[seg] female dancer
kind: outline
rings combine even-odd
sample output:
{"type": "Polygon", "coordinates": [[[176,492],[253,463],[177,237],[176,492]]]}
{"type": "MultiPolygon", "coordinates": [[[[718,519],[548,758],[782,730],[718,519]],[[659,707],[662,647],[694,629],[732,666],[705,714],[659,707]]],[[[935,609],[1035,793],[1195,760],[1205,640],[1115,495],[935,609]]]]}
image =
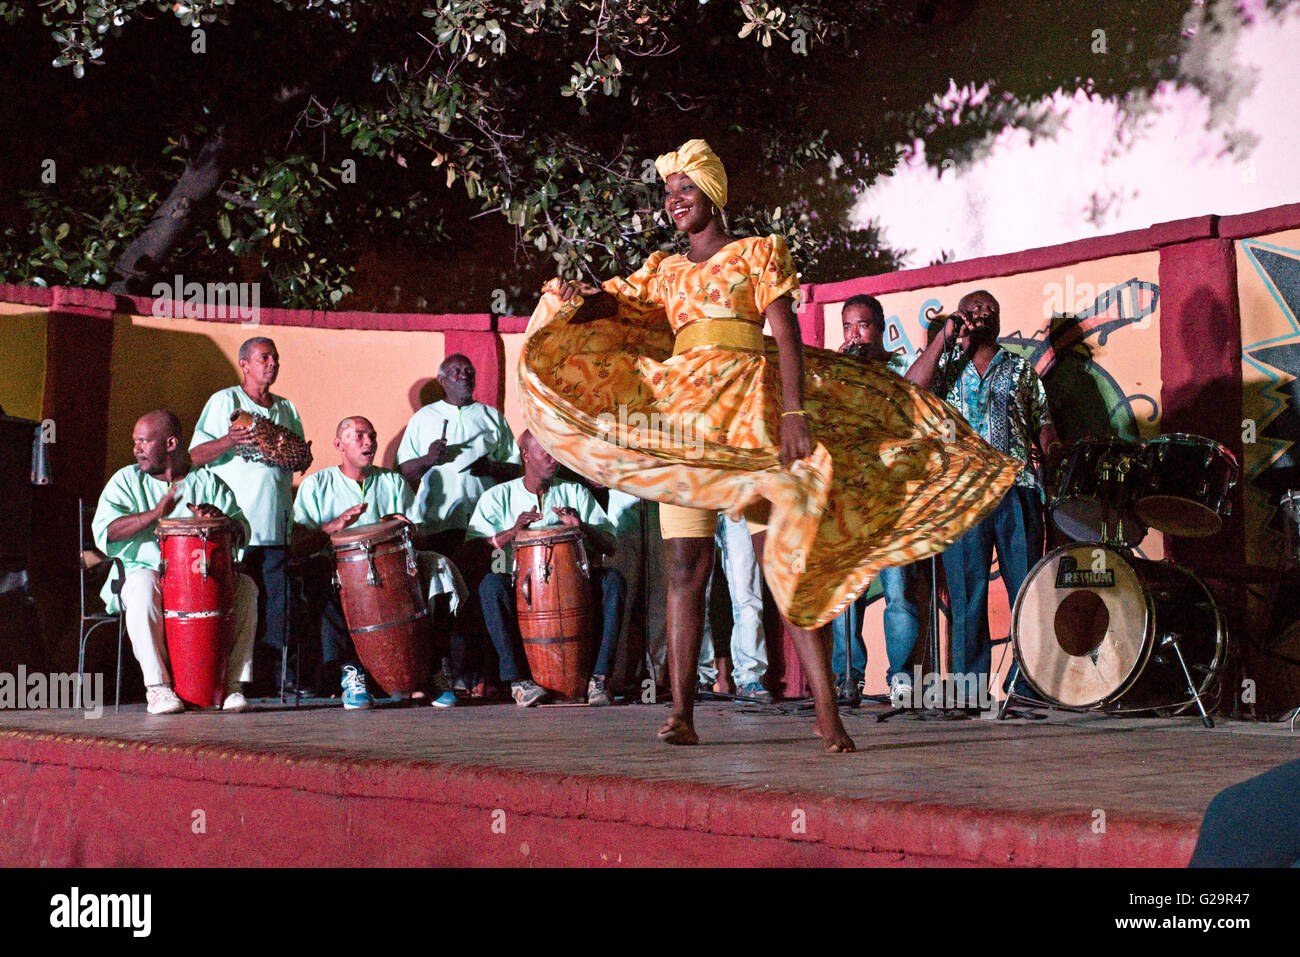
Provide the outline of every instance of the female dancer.
{"type": "Polygon", "coordinates": [[[781,236],[734,238],[725,230],[726,173],[704,140],[693,140],[655,162],[666,186],[665,210],[690,242],[687,255],[657,252],[634,275],[597,289],[559,280],[550,285],[530,324],[520,366],[521,404],[528,426],[556,458],[601,483],[661,503],[660,518],[670,563],[667,622],[674,704],[671,718],[657,733],[666,744],[698,744],[693,722],[695,664],[701,645],[705,587],[712,563],[716,511],[745,514],[774,599],[788,622],[814,697],[817,732],[830,752],[855,749],[835,710],[831,674],[820,627],[865,588],[876,570],[940,550],[991,509],[1016,472],[937,400],[899,379],[823,350],[807,350],[814,362],[808,377],[793,304],[799,281],[781,236]],[[762,337],[763,322],[770,323],[772,339],[762,337]],[[936,496],[934,482],[950,486],[936,496]]]}

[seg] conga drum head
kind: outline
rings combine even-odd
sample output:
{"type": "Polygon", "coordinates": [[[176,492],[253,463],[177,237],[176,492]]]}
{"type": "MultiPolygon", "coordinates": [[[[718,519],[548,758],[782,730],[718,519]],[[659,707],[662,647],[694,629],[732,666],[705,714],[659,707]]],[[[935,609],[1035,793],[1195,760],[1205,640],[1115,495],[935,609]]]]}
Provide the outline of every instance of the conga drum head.
{"type": "Polygon", "coordinates": [[[360,544],[368,544],[372,545],[398,538],[404,529],[408,528],[405,522],[398,519],[390,519],[358,526],[351,526],[330,535],[331,545],[337,550],[360,544]]]}
{"type": "Polygon", "coordinates": [[[1120,551],[1097,543],[1072,543],[1052,551],[1030,571],[1014,606],[1012,632],[1016,656],[1025,679],[1047,700],[1068,707],[1086,708],[1101,705],[1122,693],[1145,665],[1153,609],[1134,566],[1120,551]]]}
{"type": "Polygon", "coordinates": [[[581,529],[564,526],[535,529],[524,529],[517,533],[514,544],[517,551],[521,546],[554,544],[563,542],[572,543],[582,541],[581,529]]]}
{"type": "Polygon", "coordinates": [[[199,516],[190,517],[161,519],[157,522],[156,535],[159,539],[175,535],[200,535],[205,532],[209,533],[223,531],[228,531],[231,527],[231,520],[224,516],[212,518],[199,516]]]}

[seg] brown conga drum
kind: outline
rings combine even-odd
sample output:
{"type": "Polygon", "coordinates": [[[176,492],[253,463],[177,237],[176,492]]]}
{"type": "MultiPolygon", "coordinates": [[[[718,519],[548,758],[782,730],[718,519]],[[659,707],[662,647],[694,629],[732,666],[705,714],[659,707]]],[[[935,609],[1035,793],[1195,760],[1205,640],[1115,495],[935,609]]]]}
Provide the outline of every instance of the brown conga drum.
{"type": "Polygon", "coordinates": [[[520,531],[514,541],[516,607],[521,637],[533,680],[544,688],[570,699],[579,699],[584,695],[593,664],[594,650],[592,638],[594,627],[589,567],[580,529],[559,527],[520,531]]]}
{"type": "Polygon", "coordinates": [[[233,643],[233,613],[236,579],[233,565],[231,524],[227,518],[196,518],[160,519],[156,531],[163,558],[160,572],[166,642],[175,691],[182,700],[198,706],[220,707],[224,697],[227,662],[233,643]]]}
{"type": "Polygon", "coordinates": [[[431,638],[427,602],[421,584],[408,526],[396,519],[346,529],[330,536],[336,560],[336,577],[345,617],[358,656],[365,669],[389,695],[422,689],[429,679],[431,638]]]}

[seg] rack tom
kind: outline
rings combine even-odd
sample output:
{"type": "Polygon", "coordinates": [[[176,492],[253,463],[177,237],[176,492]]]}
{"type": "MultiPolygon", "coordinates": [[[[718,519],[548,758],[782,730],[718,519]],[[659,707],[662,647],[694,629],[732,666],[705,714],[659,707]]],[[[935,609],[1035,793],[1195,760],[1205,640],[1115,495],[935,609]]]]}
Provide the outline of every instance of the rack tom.
{"type": "Polygon", "coordinates": [[[1183,433],[1171,433],[1148,441],[1145,448],[1146,472],[1135,507],[1137,514],[1146,524],[1170,534],[1188,537],[1205,537],[1217,533],[1223,526],[1222,516],[1230,514],[1229,492],[1238,482],[1239,468],[1235,456],[1223,445],[1206,437],[1183,433]]]}
{"type": "Polygon", "coordinates": [[[366,670],[388,694],[407,693],[424,688],[429,679],[431,638],[428,608],[407,524],[392,518],[386,521],[349,528],[330,536],[336,563],[336,578],[344,614],[357,655],[366,670]]]}
{"type": "Polygon", "coordinates": [[[522,530],[514,541],[516,607],[520,632],[533,680],[543,687],[567,698],[576,700],[584,695],[594,662],[594,618],[590,570],[580,529],[567,527],[522,530]]]}
{"type": "Polygon", "coordinates": [[[1130,547],[1138,545],[1146,535],[1147,529],[1134,512],[1133,505],[1143,480],[1145,465],[1142,445],[1112,437],[1100,439],[1083,439],[1072,444],[1062,466],[1061,481],[1051,506],[1053,521],[1064,534],[1078,541],[1098,541],[1130,547]]]}
{"type": "Polygon", "coordinates": [[[233,563],[231,522],[226,518],[195,517],[158,520],[156,532],[163,558],[160,571],[165,637],[175,691],[183,701],[202,707],[219,707],[223,701],[228,658],[233,644],[233,616],[236,581],[233,563]]]}

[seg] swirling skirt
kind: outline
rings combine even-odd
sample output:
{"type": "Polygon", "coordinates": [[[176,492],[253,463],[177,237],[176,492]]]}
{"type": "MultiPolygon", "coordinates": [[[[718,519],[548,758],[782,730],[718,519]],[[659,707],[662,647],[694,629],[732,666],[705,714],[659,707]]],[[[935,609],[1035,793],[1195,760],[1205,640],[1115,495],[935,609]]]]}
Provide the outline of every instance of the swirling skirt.
{"type": "Polygon", "coordinates": [[[770,503],[763,574],[782,614],[795,625],[810,628],[828,623],[864,591],[880,568],[909,563],[942,551],[991,512],[1013,482],[1021,464],[989,447],[949,405],[889,371],[827,350],[805,347],[805,410],[816,451],[788,470],[779,465],[780,389],[777,345],[765,337],[763,351],[699,348],[672,356],[674,336],[668,325],[623,316],[574,325],[568,322],[582,299],[565,303],[548,287],[529,323],[518,369],[521,409],[527,427],[558,461],[595,482],[646,499],[689,507],[724,510],[736,518],[749,506],[770,503]]]}

